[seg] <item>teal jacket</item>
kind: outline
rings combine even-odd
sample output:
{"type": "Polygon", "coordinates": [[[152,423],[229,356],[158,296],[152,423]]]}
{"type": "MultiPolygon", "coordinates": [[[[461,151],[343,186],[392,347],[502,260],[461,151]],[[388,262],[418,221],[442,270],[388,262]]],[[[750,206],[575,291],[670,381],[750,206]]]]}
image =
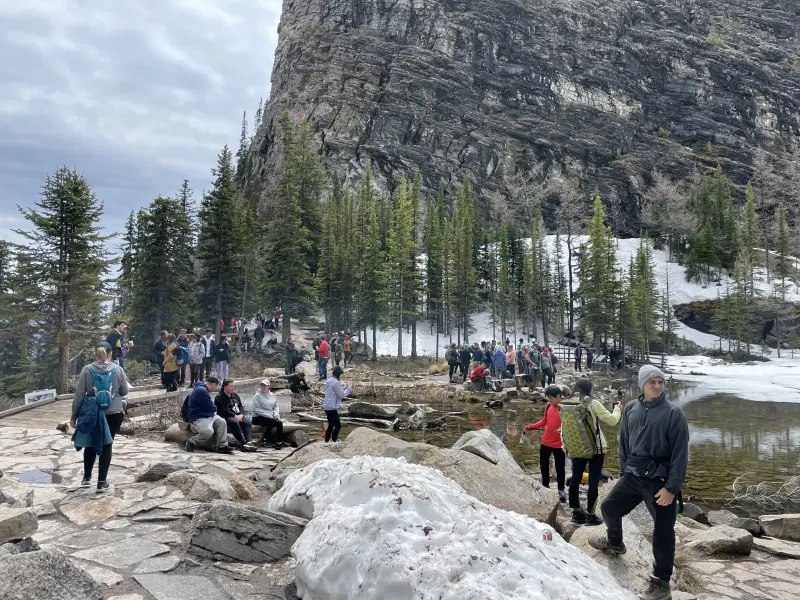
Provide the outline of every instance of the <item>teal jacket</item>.
{"type": "Polygon", "coordinates": [[[104,446],[112,443],[112,438],[105,414],[99,407],[93,396],[85,396],[78,412],[76,423],[77,427],[72,437],[73,443],[77,451],[86,448],[94,448],[97,454],[101,454],[104,446]]]}

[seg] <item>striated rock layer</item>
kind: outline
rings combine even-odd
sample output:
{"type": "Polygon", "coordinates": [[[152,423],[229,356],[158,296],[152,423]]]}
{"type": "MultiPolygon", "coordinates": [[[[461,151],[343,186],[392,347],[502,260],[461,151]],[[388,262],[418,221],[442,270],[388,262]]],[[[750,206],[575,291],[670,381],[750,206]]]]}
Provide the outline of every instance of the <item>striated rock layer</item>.
{"type": "Polygon", "coordinates": [[[284,0],[269,103],[247,162],[248,185],[262,191],[268,184],[276,162],[277,118],[283,110],[312,123],[329,168],[351,181],[371,163],[379,185],[393,190],[400,174],[419,170],[427,190],[457,183],[466,174],[477,189],[484,216],[508,202],[507,173],[536,161],[567,172],[583,172],[585,183],[619,199],[629,216],[638,215],[637,196],[655,166],[674,177],[687,177],[699,163],[711,166],[719,159],[737,184],[749,178],[755,149],[760,146],[777,153],[797,143],[800,132],[800,3],[789,0],[284,0]],[[713,155],[705,154],[710,141],[713,155]]]}

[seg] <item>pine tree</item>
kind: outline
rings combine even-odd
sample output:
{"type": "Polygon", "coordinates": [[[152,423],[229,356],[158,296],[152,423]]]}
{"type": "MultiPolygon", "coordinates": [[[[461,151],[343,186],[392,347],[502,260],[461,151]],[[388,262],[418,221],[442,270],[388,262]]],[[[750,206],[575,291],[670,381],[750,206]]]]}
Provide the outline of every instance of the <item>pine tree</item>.
{"type": "Polygon", "coordinates": [[[598,190],[595,190],[594,213],[588,225],[588,236],[579,270],[579,291],[581,303],[581,321],[585,330],[592,333],[593,344],[597,346],[608,337],[613,321],[613,307],[608,300],[613,296],[615,253],[610,230],[605,223],[605,212],[598,190]]]}
{"type": "MultiPolygon", "coordinates": [[[[294,151],[291,155],[293,159],[297,161],[294,171],[297,178],[298,192],[298,201],[300,210],[301,224],[308,233],[309,246],[306,252],[306,259],[312,275],[316,275],[318,262],[320,257],[319,244],[321,233],[321,201],[327,185],[327,174],[321,158],[318,152],[311,128],[307,122],[303,122],[294,130],[294,151]]],[[[287,127],[289,122],[285,112],[281,119],[281,127],[287,127]]]]}
{"type": "Polygon", "coordinates": [[[632,261],[629,278],[630,282],[630,292],[629,309],[632,315],[634,324],[633,339],[637,344],[642,357],[646,359],[649,355],[649,346],[656,333],[656,308],[658,304],[655,279],[652,267],[652,258],[649,246],[643,237],[635,257],[632,261]]]}
{"type": "MultiPolygon", "coordinates": [[[[33,230],[16,232],[29,242],[25,251],[29,281],[38,288],[37,308],[41,330],[40,340],[52,349],[57,348],[56,334],[69,335],[69,346],[59,347],[60,376],[58,388],[61,393],[66,392],[68,355],[73,347],[84,348],[94,343],[102,315],[102,303],[111,298],[105,293],[104,278],[109,270],[110,261],[106,257],[105,243],[109,238],[100,235],[99,222],[103,213],[103,203],[99,202],[85,178],[74,170],[62,167],[52,176],[47,176],[40,198],[33,209],[19,209],[24,218],[32,225],[33,230]]],[[[50,369],[56,359],[52,350],[43,359],[42,369],[50,369]]]]}
{"type": "Polygon", "coordinates": [[[130,319],[133,304],[134,282],[136,270],[137,250],[136,242],[138,234],[135,214],[132,210],[126,221],[125,232],[123,239],[122,253],[120,261],[120,275],[117,281],[117,293],[114,299],[112,313],[126,319],[130,319]]]}
{"type": "Polygon", "coordinates": [[[672,339],[678,326],[678,322],[675,317],[673,308],[671,291],[673,281],[669,261],[664,266],[664,277],[665,287],[664,292],[660,298],[660,303],[659,316],[664,355],[670,355],[672,339]]]}
{"type": "Polygon", "coordinates": [[[791,275],[791,247],[790,243],[786,210],[782,201],[778,205],[776,223],[776,254],[775,271],[776,275],[781,281],[781,298],[785,302],[786,286],[786,278],[791,275]]]}
{"type": "Polygon", "coordinates": [[[239,147],[236,153],[236,176],[239,181],[243,178],[245,167],[245,159],[249,150],[250,144],[250,138],[248,135],[248,124],[246,111],[243,111],[239,147]]]}
{"type": "Polygon", "coordinates": [[[226,145],[218,156],[217,166],[212,172],[215,178],[212,189],[204,195],[199,213],[200,229],[197,252],[199,271],[199,311],[208,323],[213,323],[218,338],[221,330],[220,321],[224,318],[228,319],[237,314],[242,291],[242,274],[241,265],[243,256],[242,235],[238,228],[242,205],[235,179],[231,153],[226,145]]]}
{"type": "Polygon", "coordinates": [[[183,217],[176,220],[175,261],[178,269],[173,273],[177,286],[184,292],[184,309],[180,315],[182,326],[187,328],[197,317],[197,303],[195,295],[192,291],[197,289],[197,276],[195,264],[196,228],[196,210],[193,193],[188,180],[183,180],[182,184],[175,197],[183,217]]]}
{"type": "Polygon", "coordinates": [[[513,324],[516,320],[515,311],[515,296],[513,282],[513,272],[511,268],[511,259],[510,242],[512,237],[510,225],[506,222],[501,225],[499,236],[499,262],[498,269],[499,273],[498,282],[498,315],[500,326],[501,338],[505,339],[513,328],[513,324]]]}
{"type": "Polygon", "coordinates": [[[470,313],[475,307],[476,301],[476,275],[472,240],[474,236],[476,212],[475,198],[470,188],[468,180],[465,178],[457,193],[453,213],[453,222],[454,238],[456,242],[453,246],[453,295],[456,309],[457,329],[464,332],[463,341],[468,342],[471,324],[470,313]]]}
{"type": "Polygon", "coordinates": [[[358,321],[359,329],[368,325],[372,328],[372,360],[377,361],[377,327],[382,315],[383,301],[383,292],[385,284],[383,270],[385,262],[385,256],[381,241],[380,225],[378,215],[376,195],[372,180],[371,170],[367,169],[362,177],[358,198],[357,217],[360,243],[358,247],[358,321]]]}
{"type": "Polygon", "coordinates": [[[745,198],[746,198],[741,222],[739,247],[743,253],[746,266],[746,271],[742,275],[746,278],[751,295],[750,299],[754,299],[754,267],[759,265],[758,253],[756,249],[759,247],[760,237],[758,219],[756,213],[755,193],[751,182],[747,184],[745,198]]]}
{"type": "Polygon", "coordinates": [[[252,142],[253,137],[256,135],[262,123],[265,110],[264,102],[262,97],[259,101],[258,107],[255,113],[254,120],[252,128],[252,132],[250,140],[252,142]]]}

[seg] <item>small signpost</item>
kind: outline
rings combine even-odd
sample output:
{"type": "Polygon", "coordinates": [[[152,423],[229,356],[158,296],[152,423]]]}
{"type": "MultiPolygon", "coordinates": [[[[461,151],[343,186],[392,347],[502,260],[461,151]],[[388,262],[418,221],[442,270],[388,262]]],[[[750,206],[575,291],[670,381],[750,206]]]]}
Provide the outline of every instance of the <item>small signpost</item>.
{"type": "Polygon", "coordinates": [[[57,395],[57,390],[53,389],[47,390],[40,390],[31,392],[25,394],[24,399],[24,404],[27,405],[33,404],[40,401],[55,398],[57,395]]]}

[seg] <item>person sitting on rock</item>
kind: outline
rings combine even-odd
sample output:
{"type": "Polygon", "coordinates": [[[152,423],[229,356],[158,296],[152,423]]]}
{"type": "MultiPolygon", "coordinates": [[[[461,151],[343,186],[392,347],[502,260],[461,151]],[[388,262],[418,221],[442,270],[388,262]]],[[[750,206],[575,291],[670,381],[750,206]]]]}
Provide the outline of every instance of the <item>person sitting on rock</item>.
{"type": "Polygon", "coordinates": [[[549,463],[550,455],[553,454],[556,470],[559,501],[566,502],[565,481],[565,455],[561,438],[561,419],[558,407],[562,400],[563,393],[561,387],[554,385],[549,385],[545,391],[545,396],[549,403],[545,407],[543,418],[537,422],[526,426],[524,431],[529,431],[544,428],[540,449],[540,464],[543,486],[550,488],[550,470],[549,463]]]}
{"type": "Polygon", "coordinates": [[[245,411],[240,397],[234,390],[234,383],[232,379],[225,379],[222,383],[222,389],[218,394],[214,401],[216,408],[217,414],[226,421],[227,428],[234,437],[240,444],[244,452],[254,452],[256,448],[252,441],[252,424],[245,414],[245,411]]]}
{"type": "Polygon", "coordinates": [[[306,380],[304,371],[300,371],[286,378],[290,391],[294,394],[298,394],[305,393],[311,389],[306,380]]]}
{"type": "Polygon", "coordinates": [[[487,379],[489,375],[489,372],[481,362],[475,362],[473,365],[473,369],[470,375],[470,380],[473,384],[473,390],[478,391],[485,391],[487,388],[487,379]]]}
{"type": "Polygon", "coordinates": [[[625,406],[619,441],[620,463],[620,478],[602,504],[601,511],[607,526],[607,536],[591,536],[588,543],[594,548],[613,555],[625,554],[622,520],[643,501],[654,521],[652,541],[654,568],[647,590],[639,596],[640,600],[671,600],[670,580],[674,568],[676,507],[675,502],[685,480],[688,463],[688,447],[689,433],[687,419],[681,408],[669,401],[664,392],[665,374],[653,365],[644,365],[639,369],[638,382],[643,394],[625,406]]]}
{"type": "Polygon", "coordinates": [[[227,425],[225,419],[216,414],[216,407],[211,398],[211,393],[217,390],[220,381],[215,377],[209,375],[204,383],[199,381],[193,389],[188,398],[188,418],[191,429],[197,434],[186,442],[185,448],[186,452],[193,452],[198,445],[203,446],[213,438],[212,447],[217,453],[231,454],[232,450],[227,441],[227,425]]]}
{"type": "Polygon", "coordinates": [[[277,399],[275,395],[270,389],[271,383],[269,379],[264,379],[260,384],[260,391],[256,392],[253,398],[253,411],[252,424],[264,427],[263,435],[257,443],[266,446],[272,429],[276,429],[276,441],[273,447],[278,450],[285,445],[283,442],[283,424],[280,418],[280,411],[277,399]]]}

